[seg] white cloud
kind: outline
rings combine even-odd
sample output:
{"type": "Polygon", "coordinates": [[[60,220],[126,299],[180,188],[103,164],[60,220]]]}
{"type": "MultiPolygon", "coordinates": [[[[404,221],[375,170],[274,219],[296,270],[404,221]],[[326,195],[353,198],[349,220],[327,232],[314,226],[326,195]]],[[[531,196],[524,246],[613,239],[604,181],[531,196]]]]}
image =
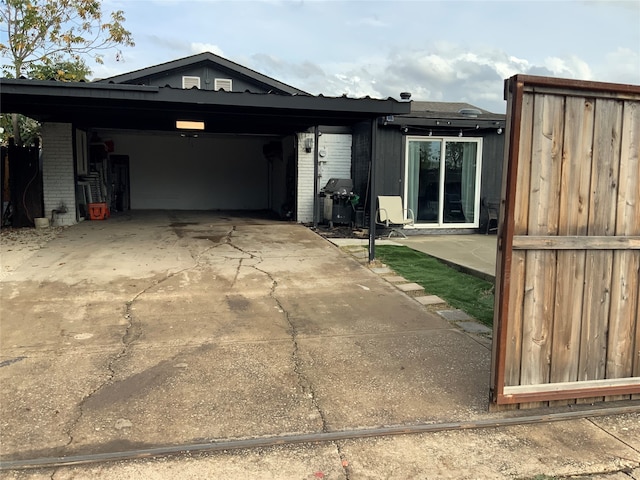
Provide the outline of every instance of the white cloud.
{"type": "Polygon", "coordinates": [[[588,6],[602,6],[608,8],[613,7],[617,7],[622,8],[635,13],[640,13],[640,3],[636,0],[583,0],[582,3],[588,6]]]}
{"type": "Polygon", "coordinates": [[[364,17],[353,21],[347,21],[346,24],[348,26],[364,26],[380,28],[381,27],[386,27],[389,25],[382,21],[376,16],[372,16],[368,17],[364,17]]]}
{"type": "Polygon", "coordinates": [[[210,52],[215,54],[219,56],[224,56],[222,49],[217,46],[213,44],[207,43],[192,42],[190,46],[191,52],[194,54],[206,52],[210,52]]]}
{"type": "Polygon", "coordinates": [[[544,65],[555,76],[576,79],[587,80],[591,80],[593,77],[590,67],[586,62],[574,55],[572,55],[566,58],[552,57],[545,58],[544,65]]]}
{"type": "Polygon", "coordinates": [[[612,81],[621,83],[640,84],[640,53],[627,48],[620,47],[613,51],[608,53],[605,58],[605,62],[598,68],[598,78],[605,81],[612,81]]]}
{"type": "Polygon", "coordinates": [[[95,69],[112,75],[204,51],[223,55],[242,65],[313,94],[385,97],[398,98],[401,91],[411,91],[413,100],[464,101],[495,112],[504,112],[503,88],[505,79],[517,74],[524,74],[640,84],[640,51],[637,25],[640,2],[600,0],[555,2],[553,16],[532,1],[512,2],[506,10],[500,2],[466,2],[454,13],[451,2],[303,1],[264,0],[257,2],[199,1],[195,8],[186,9],[187,0],[163,0],[149,9],[145,2],[126,2],[122,0],[107,0],[122,3],[130,18],[141,22],[141,33],[135,32],[137,48],[125,50],[126,64],[109,64],[95,69]],[[150,23],[149,16],[163,13],[163,18],[150,23]],[[241,31],[251,31],[253,35],[244,35],[241,31]],[[486,35],[478,35],[480,26],[486,35]]]}

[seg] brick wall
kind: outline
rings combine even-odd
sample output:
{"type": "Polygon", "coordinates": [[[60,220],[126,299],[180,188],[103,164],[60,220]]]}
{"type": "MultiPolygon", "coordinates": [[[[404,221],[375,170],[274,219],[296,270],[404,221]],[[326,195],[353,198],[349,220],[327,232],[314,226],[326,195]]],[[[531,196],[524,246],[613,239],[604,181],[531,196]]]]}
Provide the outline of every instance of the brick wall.
{"type": "Polygon", "coordinates": [[[76,207],[72,125],[67,123],[43,123],[42,128],[42,163],[44,202],[45,216],[51,218],[51,212],[63,205],[67,208],[67,213],[54,215],[55,225],[70,225],[76,223],[76,207]]]}
{"type": "Polygon", "coordinates": [[[296,218],[299,223],[308,223],[313,222],[314,183],[314,154],[313,150],[309,153],[305,152],[304,144],[306,138],[314,138],[314,133],[300,133],[298,136],[298,160],[297,183],[297,209],[296,218]]]}

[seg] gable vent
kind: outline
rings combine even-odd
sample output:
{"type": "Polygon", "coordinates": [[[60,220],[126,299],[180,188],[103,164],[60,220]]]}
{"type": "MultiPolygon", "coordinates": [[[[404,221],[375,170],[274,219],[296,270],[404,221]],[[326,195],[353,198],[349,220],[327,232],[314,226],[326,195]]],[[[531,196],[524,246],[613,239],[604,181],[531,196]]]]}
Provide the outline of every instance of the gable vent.
{"type": "Polygon", "coordinates": [[[200,86],[200,77],[194,76],[183,76],[182,79],[182,88],[186,89],[190,89],[194,87],[198,88],[199,90],[200,86]]]}
{"type": "Polygon", "coordinates": [[[216,78],[214,82],[214,89],[217,90],[232,91],[232,80],[230,79],[226,79],[216,78]]]}

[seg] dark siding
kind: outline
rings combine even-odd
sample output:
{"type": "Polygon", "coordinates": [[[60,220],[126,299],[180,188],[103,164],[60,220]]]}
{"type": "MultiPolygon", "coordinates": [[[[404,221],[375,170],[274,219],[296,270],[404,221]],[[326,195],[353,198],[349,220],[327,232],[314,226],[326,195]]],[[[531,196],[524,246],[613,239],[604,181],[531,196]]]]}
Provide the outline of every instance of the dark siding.
{"type": "MultiPolygon", "coordinates": [[[[404,175],[404,138],[399,130],[378,128],[376,132],[376,150],[375,195],[402,195],[404,191],[403,181],[404,175]]],[[[352,176],[354,183],[354,191],[360,195],[361,199],[360,203],[369,211],[369,202],[371,195],[369,191],[369,177],[371,141],[371,127],[368,121],[355,125],[353,132],[353,143],[352,176]]]]}
{"type": "MultiPolygon", "coordinates": [[[[405,136],[398,128],[387,128],[377,129],[375,195],[397,195],[404,196],[404,183],[405,136]]],[[[486,198],[492,201],[500,200],[503,161],[504,135],[499,135],[493,130],[489,131],[478,132],[483,138],[483,146],[481,192],[481,198],[486,198]]],[[[362,166],[368,167],[368,144],[370,137],[367,127],[362,129],[362,142],[366,148],[366,155],[358,155],[358,138],[360,130],[354,130],[354,174],[364,174],[366,183],[367,173],[362,166]]],[[[485,209],[481,205],[480,220],[480,230],[484,231],[486,224],[487,214],[485,209]]],[[[457,136],[458,129],[451,131],[450,136],[457,136]]]]}
{"type": "Polygon", "coordinates": [[[376,185],[376,195],[404,195],[404,137],[399,129],[379,128],[377,132],[376,185]]]}
{"type": "Polygon", "coordinates": [[[366,207],[368,203],[369,172],[371,145],[371,124],[368,122],[361,122],[354,126],[352,134],[352,177],[354,185],[354,192],[360,196],[360,206],[366,207]]]}
{"type": "Polygon", "coordinates": [[[486,134],[483,138],[482,178],[481,183],[481,196],[484,197],[499,200],[501,193],[501,186],[504,148],[505,139],[503,134],[499,135],[494,132],[486,134]]]}
{"type": "Polygon", "coordinates": [[[153,86],[165,87],[166,85],[176,88],[182,88],[182,76],[197,76],[201,78],[201,89],[206,90],[214,90],[214,78],[232,79],[232,90],[243,92],[247,90],[256,93],[266,93],[267,89],[262,85],[254,83],[249,83],[246,79],[240,78],[231,73],[226,71],[205,66],[195,65],[187,69],[177,71],[175,70],[154,76],[147,77],[138,81],[137,83],[153,86]]]}
{"type": "MultiPolygon", "coordinates": [[[[499,135],[494,131],[485,134],[483,138],[482,179],[481,177],[481,199],[485,199],[491,202],[496,202],[500,200],[501,194],[502,173],[505,139],[504,134],[499,135]]],[[[486,210],[481,203],[480,216],[480,229],[482,232],[486,231],[487,214],[486,210]]]]}

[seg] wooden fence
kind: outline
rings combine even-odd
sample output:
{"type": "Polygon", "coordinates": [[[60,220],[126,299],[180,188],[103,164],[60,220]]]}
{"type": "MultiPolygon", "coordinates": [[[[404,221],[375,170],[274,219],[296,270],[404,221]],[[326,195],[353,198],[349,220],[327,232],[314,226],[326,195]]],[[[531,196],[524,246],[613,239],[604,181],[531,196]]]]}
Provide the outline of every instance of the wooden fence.
{"type": "Polygon", "coordinates": [[[640,168],[639,164],[640,132],[640,86],[574,81],[519,75],[505,81],[505,95],[507,99],[507,139],[499,231],[492,378],[492,398],[495,405],[517,404],[524,407],[552,404],[640,398],[640,168]]]}

